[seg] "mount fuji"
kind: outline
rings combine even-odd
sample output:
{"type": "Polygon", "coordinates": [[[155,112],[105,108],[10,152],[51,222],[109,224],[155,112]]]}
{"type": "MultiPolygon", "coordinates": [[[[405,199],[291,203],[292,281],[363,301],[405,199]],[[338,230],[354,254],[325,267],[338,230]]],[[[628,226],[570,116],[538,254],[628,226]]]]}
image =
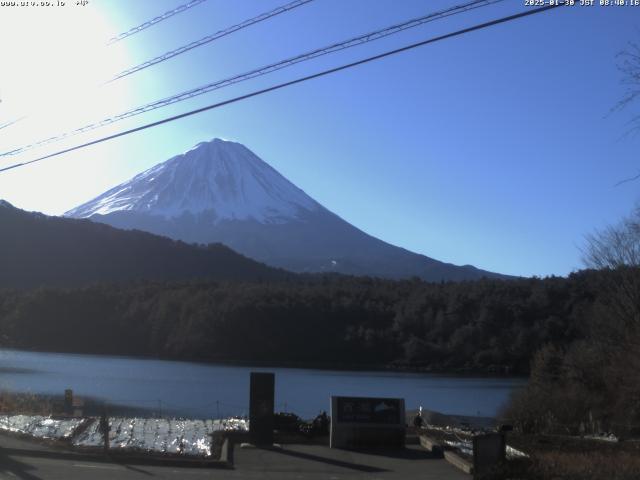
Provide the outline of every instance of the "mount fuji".
{"type": "Polygon", "coordinates": [[[467,280],[488,277],[499,278],[504,276],[468,266],[458,266],[438,261],[387,243],[363,232],[328,210],[289,181],[242,144],[218,139],[198,144],[186,153],[175,156],[145,171],[88,202],[65,213],[67,217],[86,218],[122,229],[137,229],[191,243],[206,244],[220,242],[242,254],[270,265],[296,272],[329,272],[397,278],[417,276],[428,281],[467,280]]]}

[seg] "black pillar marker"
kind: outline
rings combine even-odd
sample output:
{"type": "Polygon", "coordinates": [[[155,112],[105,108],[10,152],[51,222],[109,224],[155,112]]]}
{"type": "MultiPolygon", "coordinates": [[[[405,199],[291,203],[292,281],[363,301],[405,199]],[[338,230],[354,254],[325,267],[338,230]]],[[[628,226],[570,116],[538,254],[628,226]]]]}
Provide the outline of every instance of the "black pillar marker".
{"type": "Polygon", "coordinates": [[[108,455],[110,446],[109,443],[109,435],[110,431],[109,420],[106,405],[104,405],[99,423],[99,428],[103,436],[103,446],[105,455],[108,455]]]}
{"type": "Polygon", "coordinates": [[[267,446],[273,445],[274,413],[274,405],[275,373],[251,372],[250,383],[250,434],[251,444],[267,446]]]}
{"type": "Polygon", "coordinates": [[[73,390],[71,389],[66,389],[64,395],[64,413],[70,416],[73,412],[73,390]]]}

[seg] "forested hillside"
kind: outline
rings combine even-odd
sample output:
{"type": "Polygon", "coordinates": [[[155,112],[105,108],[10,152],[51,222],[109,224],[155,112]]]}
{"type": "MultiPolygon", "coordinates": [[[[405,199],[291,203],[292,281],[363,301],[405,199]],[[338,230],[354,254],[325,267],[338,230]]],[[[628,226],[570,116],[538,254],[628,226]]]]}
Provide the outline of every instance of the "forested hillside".
{"type": "Polygon", "coordinates": [[[233,279],[250,280],[282,279],[290,275],[284,271],[268,267],[245,257],[220,244],[196,246],[138,231],[124,231],[85,220],[66,219],[27,212],[13,207],[6,202],[0,201],[0,288],[29,288],[41,286],[83,286],[91,283],[139,280],[233,279]]]}
{"type": "Polygon", "coordinates": [[[418,280],[398,282],[354,277],[329,277],[274,283],[142,283],[126,286],[97,286],[79,289],[42,289],[26,292],[6,291],[0,292],[0,327],[3,345],[29,349],[156,356],[164,358],[278,363],[291,365],[364,366],[388,366],[451,371],[483,371],[527,373],[532,355],[547,343],[561,347],[583,336],[585,319],[589,317],[603,272],[585,271],[566,278],[531,279],[510,281],[490,280],[455,283],[426,283],[418,280]]]}

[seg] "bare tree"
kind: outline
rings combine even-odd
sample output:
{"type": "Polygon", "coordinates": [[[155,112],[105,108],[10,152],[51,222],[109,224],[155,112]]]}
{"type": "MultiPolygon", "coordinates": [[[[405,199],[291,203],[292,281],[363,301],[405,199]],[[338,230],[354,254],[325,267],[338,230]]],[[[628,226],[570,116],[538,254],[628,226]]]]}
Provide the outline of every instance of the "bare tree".
{"type": "Polygon", "coordinates": [[[640,205],[634,209],[632,214],[622,220],[617,224],[591,234],[586,237],[586,245],[583,251],[583,261],[588,268],[609,271],[602,274],[603,281],[601,287],[601,302],[604,308],[602,326],[609,330],[607,337],[616,342],[625,342],[633,341],[637,349],[640,339],[640,205]],[[612,335],[617,330],[617,335],[612,335]]]}
{"type": "MultiPolygon", "coordinates": [[[[640,96],[640,44],[633,42],[629,42],[626,49],[621,52],[617,55],[617,67],[621,75],[621,84],[626,87],[624,93],[621,99],[611,110],[611,112],[619,111],[624,109],[636,101],[640,96]]],[[[626,134],[628,135],[640,133],[640,115],[634,114],[629,122],[630,127],[626,134]]],[[[640,179],[640,173],[631,177],[620,180],[616,185],[619,185],[640,179]]]]}
{"type": "Polygon", "coordinates": [[[588,268],[599,269],[616,269],[622,267],[640,267],[640,206],[637,206],[631,215],[625,218],[617,224],[586,236],[587,244],[583,252],[583,262],[588,268]]]}
{"type": "Polygon", "coordinates": [[[636,207],[632,214],[625,218],[616,225],[611,226],[587,236],[586,246],[583,251],[583,259],[586,266],[602,271],[599,296],[590,324],[591,345],[595,348],[594,352],[599,359],[604,383],[608,385],[606,391],[615,393],[608,398],[610,403],[616,407],[613,411],[625,413],[617,421],[631,425],[640,420],[640,379],[637,374],[640,367],[640,207],[636,207]]]}
{"type": "MultiPolygon", "coordinates": [[[[620,110],[626,107],[635,101],[640,95],[640,45],[634,42],[629,42],[628,47],[617,55],[618,60],[617,67],[622,75],[621,83],[627,88],[621,100],[615,106],[613,110],[620,110]]],[[[640,116],[634,116],[634,122],[640,121],[640,116]]]]}

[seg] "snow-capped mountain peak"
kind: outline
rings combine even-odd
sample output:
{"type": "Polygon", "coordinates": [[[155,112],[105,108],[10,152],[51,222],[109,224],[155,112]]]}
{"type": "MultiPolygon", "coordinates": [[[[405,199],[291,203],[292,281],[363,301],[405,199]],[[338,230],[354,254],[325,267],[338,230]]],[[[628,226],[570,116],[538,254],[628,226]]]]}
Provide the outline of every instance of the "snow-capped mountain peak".
{"type": "Polygon", "coordinates": [[[190,150],[153,167],[66,214],[71,217],[84,217],[122,229],[137,229],[189,243],[207,244],[221,243],[248,257],[270,265],[296,272],[331,272],[399,278],[415,276],[434,281],[478,278],[496,275],[470,267],[460,267],[435,260],[389,244],[365,233],[323,207],[241,144],[218,139],[196,145],[190,150]]]}
{"type": "Polygon", "coordinates": [[[149,169],[65,214],[72,217],[89,217],[123,211],[142,213],[170,218],[178,218],[185,214],[210,214],[214,223],[224,220],[253,220],[263,223],[280,223],[295,219],[303,212],[323,209],[320,205],[244,146],[237,143],[216,138],[209,142],[200,142],[189,150],[149,169]]]}

